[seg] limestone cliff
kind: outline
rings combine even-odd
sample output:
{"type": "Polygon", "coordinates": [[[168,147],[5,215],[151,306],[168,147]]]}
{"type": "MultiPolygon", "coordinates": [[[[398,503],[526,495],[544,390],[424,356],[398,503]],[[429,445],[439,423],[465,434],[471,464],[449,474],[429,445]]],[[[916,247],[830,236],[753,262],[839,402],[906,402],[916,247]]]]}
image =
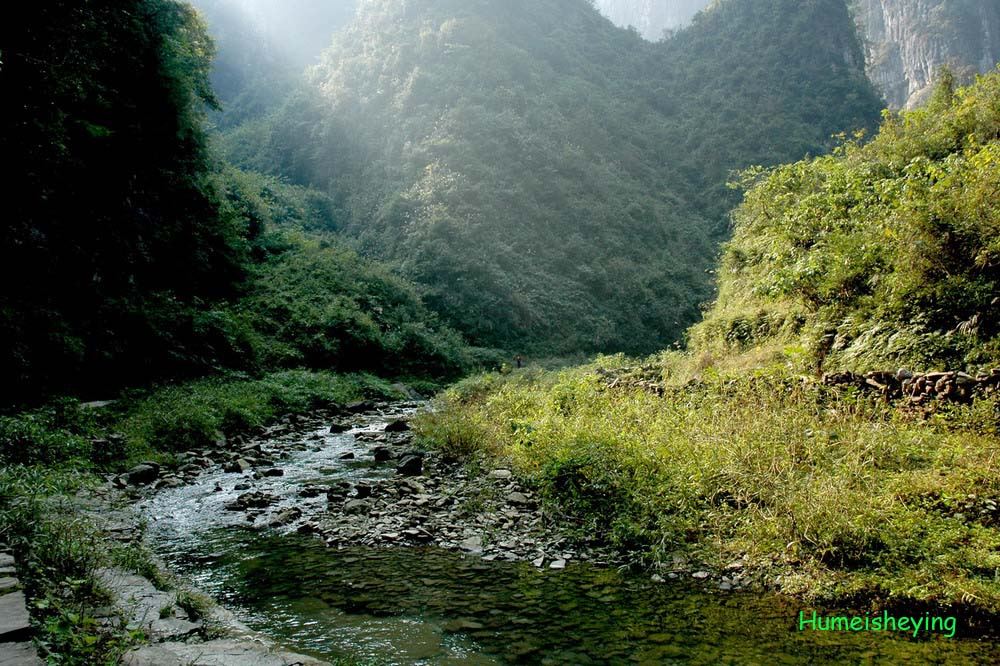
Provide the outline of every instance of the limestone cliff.
{"type": "Polygon", "coordinates": [[[933,86],[935,74],[942,65],[949,65],[960,76],[989,71],[1000,61],[1000,0],[854,0],[852,8],[867,52],[867,68],[869,76],[882,92],[891,108],[912,108],[925,100],[933,86]]]}

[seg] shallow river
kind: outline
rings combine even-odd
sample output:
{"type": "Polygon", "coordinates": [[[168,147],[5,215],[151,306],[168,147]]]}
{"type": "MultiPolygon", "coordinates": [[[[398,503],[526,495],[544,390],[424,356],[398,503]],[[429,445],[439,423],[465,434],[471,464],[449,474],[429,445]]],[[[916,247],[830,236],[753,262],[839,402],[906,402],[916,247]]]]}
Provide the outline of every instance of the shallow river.
{"type": "MultiPolygon", "coordinates": [[[[232,489],[239,476],[213,472],[202,475],[195,484],[162,491],[145,503],[154,548],[177,570],[232,609],[247,624],[294,650],[323,658],[350,657],[377,664],[805,664],[824,663],[953,664],[1000,664],[1000,646],[993,642],[935,637],[919,641],[886,634],[796,631],[801,603],[772,595],[715,592],[679,583],[653,583],[647,577],[583,564],[571,564],[564,570],[538,570],[528,564],[492,562],[435,549],[329,549],[317,538],[246,528],[243,515],[222,508],[238,493],[232,489]]],[[[361,457],[370,445],[355,441],[351,432],[335,435],[319,429],[307,448],[278,463],[286,476],[256,482],[255,487],[283,497],[283,506],[326,501],[324,497],[306,501],[294,496],[301,486],[390,475],[392,467],[339,459],[349,450],[361,457]]],[[[376,428],[397,412],[368,417],[365,429],[376,428]]]]}

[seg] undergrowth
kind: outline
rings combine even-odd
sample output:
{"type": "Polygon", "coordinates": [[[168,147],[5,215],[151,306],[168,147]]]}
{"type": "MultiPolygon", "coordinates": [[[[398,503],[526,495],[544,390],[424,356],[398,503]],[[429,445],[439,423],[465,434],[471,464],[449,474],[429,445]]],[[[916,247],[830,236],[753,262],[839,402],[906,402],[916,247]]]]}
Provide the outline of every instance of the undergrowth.
{"type": "Polygon", "coordinates": [[[926,418],[859,394],[833,391],[780,366],[734,373],[697,368],[694,357],[666,354],[658,359],[667,389],[664,397],[638,389],[608,388],[594,369],[626,365],[621,357],[600,358],[592,365],[551,373],[527,371],[506,376],[491,374],[468,379],[441,395],[437,410],[421,418],[416,427],[423,442],[461,460],[482,457],[510,466],[535,486],[548,503],[589,535],[595,535],[650,565],[668,565],[675,555],[722,569],[734,563],[771,584],[779,574],[783,590],[815,598],[854,595],[972,605],[993,612],[1000,611],[1000,480],[998,455],[1000,406],[994,399],[945,408],[926,418]]]}

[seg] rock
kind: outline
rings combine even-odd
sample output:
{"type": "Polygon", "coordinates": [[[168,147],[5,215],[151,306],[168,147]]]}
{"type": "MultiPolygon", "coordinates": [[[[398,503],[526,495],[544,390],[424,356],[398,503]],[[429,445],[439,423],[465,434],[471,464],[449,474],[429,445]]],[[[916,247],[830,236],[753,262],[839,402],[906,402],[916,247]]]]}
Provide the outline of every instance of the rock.
{"type": "Polygon", "coordinates": [[[192,665],[209,666],[322,666],[323,662],[307,656],[281,651],[271,648],[259,641],[232,639],[218,639],[206,642],[189,644],[172,642],[137,648],[125,654],[120,662],[125,666],[187,666],[192,665]]]}
{"type": "Polygon", "coordinates": [[[239,458],[225,465],[223,469],[225,473],[244,473],[250,471],[252,467],[251,463],[244,458],[239,458]]]}
{"type": "Polygon", "coordinates": [[[262,474],[265,477],[279,477],[284,476],[284,470],[277,468],[271,468],[263,471],[262,474]]]}
{"type": "Polygon", "coordinates": [[[352,460],[356,457],[354,453],[352,452],[348,452],[341,454],[339,457],[340,460],[352,460]]]}
{"type": "Polygon", "coordinates": [[[348,425],[335,423],[329,426],[329,430],[330,434],[338,434],[346,432],[352,428],[348,425]]]}
{"type": "Polygon", "coordinates": [[[398,419],[389,423],[385,426],[384,431],[391,433],[406,432],[410,430],[410,425],[404,420],[398,419]]]}
{"type": "Polygon", "coordinates": [[[307,499],[318,497],[326,492],[328,490],[321,486],[315,486],[311,485],[303,488],[298,494],[299,497],[307,499]]]}
{"type": "Polygon", "coordinates": [[[460,548],[468,552],[481,552],[482,548],[482,538],[479,536],[470,536],[462,541],[460,544],[460,548]]]}
{"type": "Polygon", "coordinates": [[[241,491],[250,490],[253,486],[249,483],[239,483],[234,486],[234,491],[241,491]]]}
{"type": "Polygon", "coordinates": [[[0,666],[45,666],[45,662],[38,657],[37,651],[33,643],[29,642],[22,642],[18,643],[6,643],[0,644],[0,666]]]}
{"type": "Polygon", "coordinates": [[[502,480],[509,480],[512,476],[512,471],[505,469],[498,469],[490,472],[488,478],[502,480]]]}
{"type": "Polygon", "coordinates": [[[391,450],[386,447],[382,446],[376,446],[373,451],[374,460],[377,462],[384,462],[390,460],[393,456],[391,450]]]}
{"type": "Polygon", "coordinates": [[[352,515],[357,515],[370,513],[371,505],[369,501],[362,499],[350,499],[344,505],[343,510],[345,514],[352,515]]]}
{"type": "Polygon", "coordinates": [[[403,457],[397,467],[397,473],[406,476],[417,476],[423,474],[423,457],[416,455],[408,455],[403,457]]]}
{"type": "Polygon", "coordinates": [[[359,499],[364,499],[370,497],[373,491],[371,484],[360,482],[354,486],[355,497],[359,499]]]}
{"type": "Polygon", "coordinates": [[[706,571],[697,571],[692,574],[692,577],[696,579],[701,580],[707,579],[711,575],[706,571]]]}
{"type": "Polygon", "coordinates": [[[154,463],[142,463],[129,470],[125,475],[128,483],[132,485],[143,485],[151,483],[156,480],[159,474],[159,465],[154,463]]]}
{"type": "Polygon", "coordinates": [[[375,409],[375,402],[365,400],[351,403],[345,406],[344,410],[350,413],[361,413],[375,409]]]}
{"type": "Polygon", "coordinates": [[[15,590],[18,586],[19,582],[15,577],[5,576],[0,578],[0,594],[4,594],[11,591],[15,590]]]}
{"type": "Polygon", "coordinates": [[[24,593],[20,591],[16,591],[0,596],[0,642],[5,643],[29,640],[32,632],[29,616],[27,611],[24,593]]]}
{"type": "Polygon", "coordinates": [[[523,493],[515,491],[508,494],[507,497],[507,502],[514,505],[519,506],[527,506],[531,504],[531,501],[523,493]]]}
{"type": "Polygon", "coordinates": [[[175,488],[183,486],[184,482],[178,478],[173,476],[162,479],[155,484],[155,490],[175,488]]]}
{"type": "Polygon", "coordinates": [[[302,515],[302,511],[297,507],[291,507],[281,511],[273,517],[269,524],[270,527],[274,528],[286,526],[299,519],[302,515]]]}
{"type": "Polygon", "coordinates": [[[550,569],[565,569],[567,562],[563,559],[559,559],[552,562],[549,566],[550,569]]]}
{"type": "Polygon", "coordinates": [[[544,566],[545,559],[544,557],[540,557],[532,561],[532,565],[536,567],[536,568],[540,568],[544,566]]]}
{"type": "Polygon", "coordinates": [[[454,620],[445,623],[443,627],[444,631],[451,633],[472,630],[480,630],[485,628],[484,624],[470,620],[454,620]]]}

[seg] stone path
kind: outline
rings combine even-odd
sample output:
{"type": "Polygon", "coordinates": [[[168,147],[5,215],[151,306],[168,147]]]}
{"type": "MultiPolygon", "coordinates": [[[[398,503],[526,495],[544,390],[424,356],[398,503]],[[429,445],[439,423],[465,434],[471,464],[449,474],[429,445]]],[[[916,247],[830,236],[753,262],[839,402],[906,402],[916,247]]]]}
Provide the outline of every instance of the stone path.
{"type": "Polygon", "coordinates": [[[15,562],[13,556],[5,552],[0,552],[0,666],[30,666],[43,664],[31,642],[32,632],[24,594],[19,588],[19,583],[16,577],[15,562]]]}

